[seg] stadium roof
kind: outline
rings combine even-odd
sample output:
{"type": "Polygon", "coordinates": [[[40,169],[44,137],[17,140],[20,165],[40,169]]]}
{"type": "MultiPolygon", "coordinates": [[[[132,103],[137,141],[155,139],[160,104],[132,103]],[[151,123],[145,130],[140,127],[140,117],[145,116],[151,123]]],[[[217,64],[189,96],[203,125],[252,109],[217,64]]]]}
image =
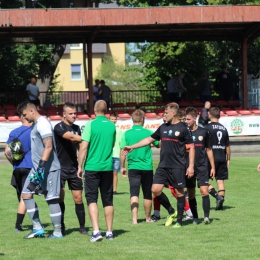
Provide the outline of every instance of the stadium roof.
{"type": "Polygon", "coordinates": [[[83,9],[16,9],[0,10],[0,43],[24,42],[39,43],[75,43],[82,42],[83,37],[88,43],[88,41],[95,43],[130,42],[142,42],[146,41],[151,42],[186,41],[205,41],[226,40],[241,41],[246,38],[249,42],[260,36],[260,6],[192,6],[141,8],[125,8],[105,9],[99,8],[83,9]]]}

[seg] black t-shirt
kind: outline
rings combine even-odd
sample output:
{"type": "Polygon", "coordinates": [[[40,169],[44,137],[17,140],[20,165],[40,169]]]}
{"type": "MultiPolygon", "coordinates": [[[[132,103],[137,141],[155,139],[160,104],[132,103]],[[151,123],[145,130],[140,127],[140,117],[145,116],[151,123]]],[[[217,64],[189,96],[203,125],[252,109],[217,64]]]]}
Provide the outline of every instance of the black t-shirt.
{"type": "Polygon", "coordinates": [[[207,125],[205,125],[205,130],[206,128],[209,132],[211,136],[211,143],[214,156],[214,161],[217,162],[226,162],[226,147],[229,146],[229,137],[228,132],[224,126],[222,124],[213,122],[207,125]]]}
{"type": "Polygon", "coordinates": [[[63,121],[55,125],[54,130],[55,138],[56,142],[56,146],[59,162],[60,160],[61,168],[71,169],[78,168],[77,155],[77,143],[74,143],[69,140],[63,138],[63,135],[68,132],[75,134],[81,135],[81,131],[79,126],[74,124],[70,126],[66,124],[63,121]]]}
{"type": "Polygon", "coordinates": [[[206,151],[206,148],[211,148],[210,135],[210,133],[205,129],[201,127],[198,127],[197,129],[191,132],[192,134],[192,138],[194,143],[195,149],[195,161],[194,168],[195,172],[209,171],[208,170],[208,159],[206,151]]]}
{"type": "Polygon", "coordinates": [[[157,140],[161,140],[161,144],[160,159],[159,167],[166,168],[171,168],[186,169],[186,148],[185,144],[193,144],[192,138],[191,136],[191,132],[187,126],[181,122],[180,122],[176,124],[165,123],[161,125],[151,136],[152,138],[157,140]]]}

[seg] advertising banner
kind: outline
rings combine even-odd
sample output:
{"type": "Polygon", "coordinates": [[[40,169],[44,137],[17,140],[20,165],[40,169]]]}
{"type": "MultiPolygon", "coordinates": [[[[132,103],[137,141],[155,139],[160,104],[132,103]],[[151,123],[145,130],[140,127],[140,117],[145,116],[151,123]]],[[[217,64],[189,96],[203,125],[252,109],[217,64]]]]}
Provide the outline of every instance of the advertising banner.
{"type": "MultiPolygon", "coordinates": [[[[235,117],[229,116],[225,116],[220,118],[220,123],[225,126],[230,136],[249,135],[260,135],[260,116],[241,116],[235,117]]],[[[8,138],[10,132],[17,127],[21,126],[21,122],[16,122],[14,123],[0,123],[0,142],[6,142],[8,138]]],[[[144,128],[151,129],[149,130],[155,131],[162,123],[162,119],[161,118],[157,119],[145,119],[144,128]]],[[[133,124],[131,119],[126,119],[124,120],[117,120],[117,126],[123,131],[130,130],[133,124]]],[[[78,120],[74,123],[79,125],[82,131],[83,131],[85,124],[90,120],[78,120]]],[[[51,121],[51,125],[55,126],[60,121],[51,121]]]]}

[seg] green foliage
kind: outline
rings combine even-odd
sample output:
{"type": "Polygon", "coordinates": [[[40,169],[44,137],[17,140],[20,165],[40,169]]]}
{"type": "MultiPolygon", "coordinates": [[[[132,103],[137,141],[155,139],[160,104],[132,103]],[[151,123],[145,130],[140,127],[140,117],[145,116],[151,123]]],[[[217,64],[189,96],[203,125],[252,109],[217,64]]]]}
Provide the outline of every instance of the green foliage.
{"type": "Polygon", "coordinates": [[[97,69],[98,73],[96,78],[100,79],[104,79],[106,83],[106,85],[110,86],[112,90],[118,90],[135,89],[135,90],[139,89],[139,84],[138,84],[140,80],[142,75],[141,76],[140,70],[138,66],[128,66],[114,58],[114,59],[110,56],[105,56],[104,60],[100,67],[97,69]]]}
{"type": "Polygon", "coordinates": [[[53,48],[48,45],[39,44],[37,45],[9,45],[1,46],[0,51],[0,68],[1,72],[0,77],[0,81],[1,89],[7,91],[14,91],[21,90],[22,87],[25,91],[26,86],[29,82],[31,76],[38,74],[39,68],[39,64],[46,62],[52,63],[51,57],[53,48]]]}

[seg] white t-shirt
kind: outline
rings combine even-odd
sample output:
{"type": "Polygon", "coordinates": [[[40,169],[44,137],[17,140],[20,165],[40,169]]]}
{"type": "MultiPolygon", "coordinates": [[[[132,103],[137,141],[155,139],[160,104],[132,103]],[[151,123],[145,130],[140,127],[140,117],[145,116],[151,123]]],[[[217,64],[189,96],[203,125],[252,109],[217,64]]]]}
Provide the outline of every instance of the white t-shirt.
{"type": "MultiPolygon", "coordinates": [[[[37,85],[28,84],[26,88],[26,92],[27,91],[29,90],[30,92],[38,97],[39,89],[37,85]]],[[[29,99],[32,100],[36,100],[39,98],[32,97],[34,96],[29,95],[29,99]]]]}

